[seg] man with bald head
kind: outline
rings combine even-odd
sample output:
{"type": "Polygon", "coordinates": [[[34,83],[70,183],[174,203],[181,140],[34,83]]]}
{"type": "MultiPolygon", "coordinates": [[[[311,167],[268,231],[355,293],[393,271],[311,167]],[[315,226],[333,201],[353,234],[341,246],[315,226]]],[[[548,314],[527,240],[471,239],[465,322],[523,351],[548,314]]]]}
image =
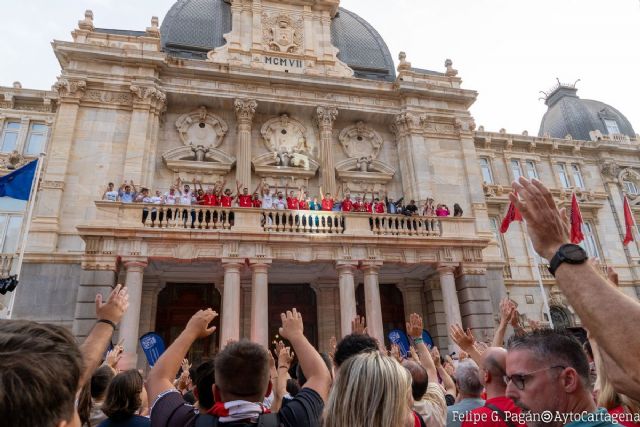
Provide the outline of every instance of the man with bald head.
{"type": "Polygon", "coordinates": [[[486,393],[486,400],[484,405],[473,410],[467,415],[461,425],[462,427],[481,426],[497,426],[512,427],[520,425],[525,426],[525,422],[518,423],[521,410],[514,403],[510,398],[506,397],[506,391],[507,385],[504,380],[506,373],[507,350],[501,347],[490,347],[481,355],[480,374],[480,378],[486,393]]]}

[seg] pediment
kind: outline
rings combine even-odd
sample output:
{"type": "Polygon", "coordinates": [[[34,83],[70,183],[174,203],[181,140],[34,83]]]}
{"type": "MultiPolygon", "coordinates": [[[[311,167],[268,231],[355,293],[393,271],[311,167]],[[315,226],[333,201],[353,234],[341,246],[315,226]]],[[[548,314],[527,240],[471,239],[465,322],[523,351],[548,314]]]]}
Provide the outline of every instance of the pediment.
{"type": "Polygon", "coordinates": [[[200,174],[226,174],[231,170],[235,163],[235,158],[215,148],[204,149],[187,146],[183,146],[169,150],[162,155],[163,161],[168,168],[174,172],[178,173],[182,172],[200,174]],[[197,160],[197,156],[202,157],[202,160],[197,160]],[[197,150],[201,150],[200,154],[197,150]]]}

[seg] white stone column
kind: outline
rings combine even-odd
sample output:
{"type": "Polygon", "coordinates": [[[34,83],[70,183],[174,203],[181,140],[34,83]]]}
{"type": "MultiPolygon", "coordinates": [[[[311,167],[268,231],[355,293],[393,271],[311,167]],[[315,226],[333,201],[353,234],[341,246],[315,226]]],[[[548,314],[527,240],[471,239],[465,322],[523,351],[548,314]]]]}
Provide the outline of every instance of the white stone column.
{"type": "Polygon", "coordinates": [[[252,189],[251,176],[251,129],[252,121],[258,103],[252,99],[235,99],[234,106],[236,112],[237,122],[237,130],[236,173],[236,178],[242,186],[252,189]]]}
{"type": "Polygon", "coordinates": [[[354,276],[354,271],[356,267],[355,263],[346,262],[348,263],[338,263],[336,268],[338,272],[339,278],[340,308],[340,333],[342,337],[351,333],[351,323],[357,313],[356,310],[356,302],[354,276]]]}
{"type": "Polygon", "coordinates": [[[123,369],[136,369],[138,356],[137,354],[139,334],[140,315],[142,300],[143,276],[144,270],[147,265],[145,261],[125,261],[124,265],[126,270],[125,284],[127,288],[129,296],[129,306],[119,326],[120,332],[119,338],[123,340],[124,352],[122,360],[123,369]]]}
{"type": "MultiPolygon", "coordinates": [[[[408,321],[411,314],[416,313],[424,317],[426,312],[423,303],[423,295],[424,283],[417,281],[413,281],[405,280],[405,282],[396,284],[396,287],[401,291],[403,298],[405,320],[408,321]]],[[[426,318],[424,322],[426,328],[426,318]]]]}
{"type": "Polygon", "coordinates": [[[322,175],[321,180],[322,186],[322,190],[326,193],[336,194],[335,165],[333,154],[333,140],[332,136],[333,124],[338,114],[338,108],[330,106],[318,106],[316,112],[320,139],[319,142],[319,147],[322,175]]]}
{"type": "Polygon", "coordinates": [[[367,330],[369,335],[377,339],[384,346],[384,335],[382,317],[378,276],[379,270],[381,263],[365,263],[361,268],[364,274],[364,289],[365,297],[366,319],[367,330]]]}
{"type": "Polygon", "coordinates": [[[252,286],[251,309],[251,341],[268,348],[269,344],[268,309],[268,269],[270,266],[270,261],[261,260],[251,262],[250,266],[252,271],[252,286]]]}
{"type": "MultiPolygon", "coordinates": [[[[454,275],[454,266],[438,266],[438,272],[440,276],[440,283],[445,314],[447,322],[447,328],[454,323],[457,324],[462,325],[459,302],[457,292],[454,275]]],[[[448,341],[449,345],[448,352],[450,353],[454,351],[459,353],[459,349],[448,334],[448,341]]]]}
{"type": "Polygon", "coordinates": [[[240,337],[240,295],[241,291],[240,284],[240,270],[243,265],[241,260],[228,260],[223,260],[224,276],[224,284],[222,302],[222,312],[220,340],[220,348],[224,347],[229,339],[237,341],[240,337]]]}

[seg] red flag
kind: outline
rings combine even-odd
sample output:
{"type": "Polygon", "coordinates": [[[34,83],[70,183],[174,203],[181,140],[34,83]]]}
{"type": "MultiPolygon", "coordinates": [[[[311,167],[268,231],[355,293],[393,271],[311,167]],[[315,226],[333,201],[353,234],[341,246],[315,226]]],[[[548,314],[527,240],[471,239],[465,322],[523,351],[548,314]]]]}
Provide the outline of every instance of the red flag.
{"type": "Polygon", "coordinates": [[[578,202],[574,192],[572,196],[571,209],[570,222],[571,226],[570,235],[570,239],[573,244],[578,244],[584,240],[584,235],[582,231],[582,227],[583,221],[578,202]]]}
{"type": "Polygon", "coordinates": [[[633,227],[635,227],[635,221],[627,198],[625,195],[624,200],[624,213],[626,233],[623,243],[625,245],[634,240],[633,233],[633,227]]]}
{"type": "Polygon", "coordinates": [[[506,233],[512,221],[522,221],[522,215],[512,201],[509,206],[506,214],[502,221],[500,229],[500,233],[506,233]]]}

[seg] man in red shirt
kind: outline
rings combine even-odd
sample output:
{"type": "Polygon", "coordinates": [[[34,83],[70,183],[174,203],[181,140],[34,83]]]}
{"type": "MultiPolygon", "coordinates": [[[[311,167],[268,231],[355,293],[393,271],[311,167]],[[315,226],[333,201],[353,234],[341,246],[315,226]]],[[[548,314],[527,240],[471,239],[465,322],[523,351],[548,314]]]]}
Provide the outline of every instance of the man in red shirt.
{"type": "Polygon", "coordinates": [[[354,209],[354,205],[350,197],[350,193],[347,193],[343,201],[341,206],[341,210],[344,212],[352,212],[354,209]]]}
{"type": "Polygon", "coordinates": [[[376,214],[380,214],[385,213],[385,210],[384,203],[379,200],[379,198],[375,198],[374,205],[374,210],[376,214]]]}
{"type": "Polygon", "coordinates": [[[506,397],[506,392],[507,384],[503,381],[506,374],[506,366],[507,350],[500,347],[491,347],[482,353],[482,365],[480,370],[481,380],[485,388],[487,398],[483,406],[477,408],[467,413],[461,423],[461,427],[483,426],[488,427],[497,426],[512,427],[516,426],[525,427],[524,419],[519,417],[521,410],[510,398],[506,397]]]}
{"type": "Polygon", "coordinates": [[[298,210],[299,208],[299,198],[295,196],[294,191],[290,191],[288,194],[286,201],[287,201],[287,209],[292,210],[298,210]]]}
{"type": "Polygon", "coordinates": [[[367,200],[366,195],[363,200],[363,212],[370,213],[374,212],[373,211],[373,204],[367,200]]]}
{"type": "Polygon", "coordinates": [[[253,195],[252,203],[252,207],[257,208],[261,208],[262,206],[262,201],[260,198],[258,193],[256,191],[253,195]]]}
{"type": "Polygon", "coordinates": [[[360,196],[358,196],[357,195],[356,200],[353,204],[353,211],[356,212],[363,212],[364,210],[364,206],[362,202],[362,200],[360,196]]]}
{"type": "Polygon", "coordinates": [[[326,193],[326,195],[322,197],[321,205],[322,207],[322,211],[333,211],[334,199],[332,198],[330,193],[326,193]]]}
{"type": "Polygon", "coordinates": [[[244,208],[248,208],[252,207],[252,197],[249,193],[247,187],[244,187],[242,191],[242,195],[240,192],[240,184],[237,180],[236,182],[237,186],[238,202],[239,207],[244,208]]]}

